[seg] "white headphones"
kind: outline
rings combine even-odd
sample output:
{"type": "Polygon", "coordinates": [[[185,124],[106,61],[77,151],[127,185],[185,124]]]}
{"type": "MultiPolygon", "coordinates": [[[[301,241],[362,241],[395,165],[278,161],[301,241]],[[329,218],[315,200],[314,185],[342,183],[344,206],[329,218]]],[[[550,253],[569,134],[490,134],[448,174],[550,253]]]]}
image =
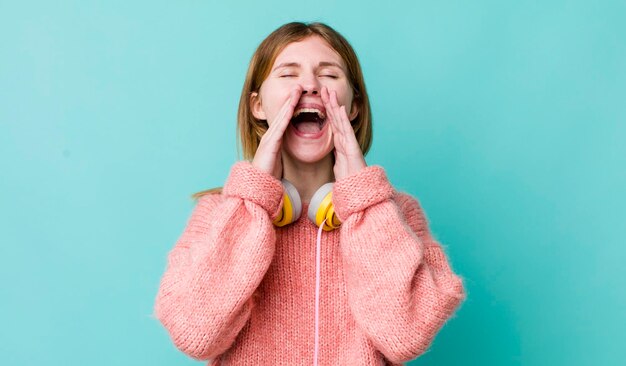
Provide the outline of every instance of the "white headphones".
{"type": "MultiPolygon", "coordinates": [[[[332,202],[332,193],[333,183],[326,183],[319,188],[314,194],[311,199],[308,210],[308,218],[319,227],[324,222],[323,230],[330,231],[338,228],[341,224],[340,220],[336,216],[332,202]]],[[[286,179],[282,179],[284,190],[283,204],[280,214],[273,223],[277,226],[281,227],[297,221],[301,215],[302,211],[302,205],[300,196],[294,185],[286,179]]]]}

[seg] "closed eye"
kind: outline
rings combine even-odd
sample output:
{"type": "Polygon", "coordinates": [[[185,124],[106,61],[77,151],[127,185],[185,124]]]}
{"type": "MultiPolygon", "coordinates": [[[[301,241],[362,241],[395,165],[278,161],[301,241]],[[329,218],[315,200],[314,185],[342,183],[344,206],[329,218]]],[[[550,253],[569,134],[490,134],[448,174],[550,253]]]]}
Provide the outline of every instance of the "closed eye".
{"type": "MultiPolygon", "coordinates": [[[[329,77],[335,79],[339,78],[338,77],[334,75],[320,75],[323,77],[329,77]]],[[[294,77],[297,75],[284,75],[280,76],[281,78],[288,77],[294,77]]]]}

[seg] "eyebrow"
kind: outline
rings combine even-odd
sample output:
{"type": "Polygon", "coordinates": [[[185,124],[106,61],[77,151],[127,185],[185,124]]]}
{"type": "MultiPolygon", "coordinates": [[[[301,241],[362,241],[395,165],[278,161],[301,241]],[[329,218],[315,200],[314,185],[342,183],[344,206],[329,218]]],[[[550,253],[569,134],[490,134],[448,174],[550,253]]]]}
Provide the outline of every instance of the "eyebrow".
{"type": "MultiPolygon", "coordinates": [[[[302,66],[299,63],[295,62],[288,62],[286,63],[282,63],[274,68],[271,72],[275,71],[280,68],[289,67],[298,67],[302,66]]],[[[341,65],[335,62],[321,61],[318,65],[318,67],[324,67],[333,66],[338,68],[342,70],[343,72],[343,69],[341,65]]]]}

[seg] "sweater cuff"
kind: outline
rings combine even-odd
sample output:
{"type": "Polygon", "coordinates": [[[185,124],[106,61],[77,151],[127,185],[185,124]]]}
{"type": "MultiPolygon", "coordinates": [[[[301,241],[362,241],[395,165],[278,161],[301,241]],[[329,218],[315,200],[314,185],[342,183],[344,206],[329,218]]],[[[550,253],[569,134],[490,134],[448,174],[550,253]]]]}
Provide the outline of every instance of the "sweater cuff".
{"type": "Polygon", "coordinates": [[[223,188],[222,192],[224,196],[229,196],[238,197],[244,200],[250,201],[260,206],[267,211],[272,221],[279,215],[283,197],[283,189],[282,182],[272,175],[257,168],[250,162],[245,160],[236,162],[232,167],[228,178],[223,188]]]}
{"type": "Polygon", "coordinates": [[[367,166],[358,172],[338,180],[333,184],[333,191],[332,200],[335,212],[340,221],[343,222],[352,214],[364,210],[370,206],[392,198],[394,190],[389,181],[383,168],[377,165],[367,166]]]}

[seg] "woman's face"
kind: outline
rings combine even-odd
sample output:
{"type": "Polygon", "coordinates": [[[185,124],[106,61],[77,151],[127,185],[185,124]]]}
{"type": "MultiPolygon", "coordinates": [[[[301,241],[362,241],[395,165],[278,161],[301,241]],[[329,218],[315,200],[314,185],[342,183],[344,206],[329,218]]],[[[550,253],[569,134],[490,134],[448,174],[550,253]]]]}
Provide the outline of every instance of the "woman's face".
{"type": "MultiPolygon", "coordinates": [[[[346,106],[346,112],[350,120],[354,119],[358,114],[357,105],[353,101],[353,91],[348,80],[346,66],[341,56],[319,36],[310,36],[298,42],[294,42],[286,46],[277,57],[268,76],[262,84],[258,94],[252,92],[251,99],[251,107],[253,115],[260,120],[266,120],[269,125],[276,123],[275,119],[279,111],[289,97],[291,91],[300,88],[302,92],[298,104],[294,110],[294,115],[302,107],[319,109],[326,116],[325,108],[321,98],[321,87],[326,86],[329,92],[336,91],[338,104],[346,106]]],[[[315,123],[290,123],[283,136],[283,149],[292,157],[300,161],[311,163],[319,161],[329,154],[334,148],[332,133],[328,121],[324,121],[320,129],[319,125],[315,123]]]]}

